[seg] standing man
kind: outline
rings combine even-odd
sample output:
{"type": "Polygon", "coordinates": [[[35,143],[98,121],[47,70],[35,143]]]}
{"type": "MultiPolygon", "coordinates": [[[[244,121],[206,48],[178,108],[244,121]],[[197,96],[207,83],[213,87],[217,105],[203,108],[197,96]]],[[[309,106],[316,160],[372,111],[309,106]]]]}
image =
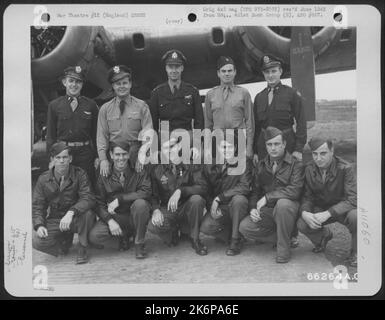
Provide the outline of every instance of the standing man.
{"type": "Polygon", "coordinates": [[[78,166],[86,171],[92,183],[95,183],[95,176],[94,161],[97,156],[96,149],[96,137],[98,113],[98,107],[94,101],[84,96],[80,95],[85,78],[83,70],[79,65],[75,67],[69,67],[64,70],[64,75],[62,82],[66,90],[66,95],[53,100],[48,106],[47,121],[47,152],[50,150],[52,145],[59,141],[64,141],[72,150],[73,165],[78,166]]]}
{"type": "Polygon", "coordinates": [[[351,165],[342,159],[334,155],[334,148],[331,140],[319,138],[314,138],[308,143],[312,151],[313,160],[307,164],[305,171],[305,193],[302,199],[300,211],[302,216],[298,221],[298,229],[310,239],[315,246],[313,252],[318,253],[324,251],[328,242],[334,236],[328,228],[323,226],[334,222],[338,222],[347,226],[351,234],[351,252],[347,262],[353,267],[357,267],[357,188],[355,174],[351,165]]]}
{"type": "Polygon", "coordinates": [[[60,142],[52,145],[50,152],[53,168],[48,170],[40,176],[36,184],[33,194],[32,214],[33,228],[37,232],[33,234],[33,247],[38,250],[57,256],[60,252],[66,254],[72,245],[73,237],[73,233],[78,233],[79,245],[76,263],[80,264],[88,262],[87,250],[88,244],[88,233],[91,229],[95,221],[95,215],[91,210],[95,204],[95,199],[91,191],[90,183],[86,173],[83,169],[71,165],[72,159],[71,150],[65,142],[60,142]]]}
{"type": "Polygon", "coordinates": [[[188,234],[193,248],[198,255],[207,255],[207,249],[199,238],[199,232],[205,209],[205,202],[204,197],[207,192],[207,185],[199,166],[195,165],[176,164],[182,147],[180,142],[175,139],[171,139],[162,145],[162,153],[170,158],[170,164],[160,164],[152,166],[151,177],[153,194],[151,199],[153,212],[151,222],[149,223],[148,230],[162,238],[169,246],[178,244],[179,238],[179,232],[188,234]]]}
{"type": "Polygon", "coordinates": [[[298,92],[288,86],[282,84],[280,80],[283,71],[281,61],[272,55],[264,55],[261,60],[261,69],[267,83],[267,88],[257,94],[254,100],[255,131],[254,142],[254,164],[256,165],[259,159],[263,159],[266,155],[266,148],[261,129],[265,129],[269,126],[275,127],[279,129],[284,133],[287,144],[285,149],[299,160],[302,160],[302,152],[307,139],[307,131],[305,114],[301,98],[298,92]],[[296,123],[296,130],[293,129],[294,119],[296,123]]]}
{"type": "Polygon", "coordinates": [[[169,128],[170,132],[176,129],[184,129],[191,132],[194,129],[204,129],[204,117],[198,89],[192,85],[181,80],[182,74],[186,60],[185,56],[178,50],[173,49],[165,53],[162,58],[168,78],[168,81],[156,87],[151,93],[150,106],[154,129],[157,133],[160,129],[160,121],[169,121],[169,128]]]}
{"type": "Polygon", "coordinates": [[[146,257],[145,245],[145,235],[150,215],[150,205],[148,202],[151,196],[151,182],[146,170],[137,173],[129,161],[129,145],[128,141],[118,141],[110,143],[110,156],[113,163],[111,175],[106,177],[100,175],[96,187],[97,203],[96,212],[100,219],[91,231],[89,236],[90,242],[97,245],[101,245],[112,236],[119,238],[119,250],[124,251],[129,249],[129,237],[134,234],[135,240],[135,246],[136,258],[141,259],[146,257]]]}
{"type": "Polygon", "coordinates": [[[254,121],[251,98],[248,90],[240,86],[234,85],[234,81],[236,74],[236,69],[232,58],[221,56],[217,62],[217,74],[221,84],[207,92],[205,102],[205,127],[211,129],[246,129],[246,156],[251,159],[253,156],[254,121]]]}
{"type": "Polygon", "coordinates": [[[266,157],[258,162],[252,185],[252,192],[249,203],[250,213],[240,224],[240,232],[248,239],[260,241],[272,241],[277,244],[277,248],[276,263],[287,263],[290,259],[290,238],[297,221],[299,202],[303,186],[303,171],[302,162],[293,157],[289,152],[285,151],[286,143],[284,135],[282,131],[273,127],[268,127],[264,132],[264,137],[268,154],[266,157]]]}
{"type": "Polygon", "coordinates": [[[130,161],[137,171],[141,171],[144,167],[138,160],[138,152],[143,141],[138,140],[140,131],[148,129],[152,129],[152,121],[149,109],[145,102],[132,96],[130,92],[132,85],[132,76],[131,69],[123,65],[118,65],[110,69],[108,73],[108,79],[112,86],[115,96],[114,98],[102,106],[99,113],[97,129],[97,146],[100,163],[100,174],[106,178],[110,172],[110,163],[108,157],[108,152],[110,143],[122,140],[128,141],[130,146],[130,161]]]}
{"type": "MultiPolygon", "coordinates": [[[[206,165],[204,172],[206,179],[209,183],[208,206],[208,212],[206,215],[201,227],[201,232],[213,236],[217,239],[229,245],[226,251],[226,255],[231,256],[239,254],[242,248],[241,234],[239,232],[239,225],[243,218],[247,215],[248,203],[247,197],[250,193],[251,173],[251,160],[246,160],[245,156],[243,159],[246,163],[242,172],[238,172],[237,168],[239,163],[232,161],[238,146],[236,136],[232,143],[228,133],[225,140],[219,141],[216,153],[224,157],[224,164],[218,164],[215,159],[212,165],[206,165]]],[[[238,154],[245,151],[238,150],[238,154]]]]}

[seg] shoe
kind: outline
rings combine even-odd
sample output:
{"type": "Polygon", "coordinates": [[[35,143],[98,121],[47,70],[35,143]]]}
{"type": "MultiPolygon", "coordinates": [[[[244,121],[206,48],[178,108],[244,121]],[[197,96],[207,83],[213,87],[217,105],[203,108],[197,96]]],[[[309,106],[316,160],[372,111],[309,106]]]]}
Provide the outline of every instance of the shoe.
{"type": "Polygon", "coordinates": [[[82,246],[80,246],[78,250],[77,258],[76,259],[76,264],[84,264],[88,262],[88,256],[86,247],[82,246]]]}
{"type": "Polygon", "coordinates": [[[322,237],[320,244],[317,245],[311,250],[315,253],[319,253],[325,251],[327,244],[333,237],[333,233],[329,230],[327,235],[322,237]]]}
{"type": "Polygon", "coordinates": [[[89,242],[88,244],[90,248],[92,248],[100,250],[104,249],[104,245],[100,244],[97,244],[89,242]]]}
{"type": "Polygon", "coordinates": [[[147,257],[147,254],[145,249],[145,245],[144,243],[142,244],[135,244],[135,251],[136,259],[143,259],[147,257]]]}
{"type": "Polygon", "coordinates": [[[357,255],[356,253],[352,253],[348,259],[347,260],[348,263],[350,267],[357,268],[357,255]]]}
{"type": "Polygon", "coordinates": [[[241,251],[241,242],[237,239],[232,239],[230,245],[227,249],[226,251],[226,255],[230,256],[234,256],[239,254],[241,251]]]}
{"type": "Polygon", "coordinates": [[[174,230],[172,233],[171,239],[169,244],[167,244],[171,247],[172,246],[177,246],[179,244],[180,238],[179,234],[179,230],[174,230]]]}
{"type": "Polygon", "coordinates": [[[62,255],[66,255],[69,253],[69,249],[72,247],[73,239],[73,235],[72,233],[70,234],[65,234],[61,241],[60,240],[59,249],[59,254],[62,255]]]}
{"type": "Polygon", "coordinates": [[[254,244],[258,246],[260,245],[264,245],[262,244],[266,243],[260,240],[254,240],[254,244]]]}
{"type": "Polygon", "coordinates": [[[200,239],[195,240],[191,239],[192,248],[194,249],[197,254],[203,256],[203,255],[207,255],[208,253],[207,247],[200,241],[200,239]]]}
{"type": "Polygon", "coordinates": [[[299,246],[299,242],[298,237],[293,237],[291,238],[290,247],[293,248],[297,248],[299,246]]]}
{"type": "Polygon", "coordinates": [[[129,242],[129,238],[125,236],[121,236],[120,238],[119,236],[119,251],[125,251],[129,250],[130,245],[129,242]]]}
{"type": "Polygon", "coordinates": [[[290,261],[290,257],[286,257],[278,256],[276,258],[276,263],[288,263],[290,261]]]}

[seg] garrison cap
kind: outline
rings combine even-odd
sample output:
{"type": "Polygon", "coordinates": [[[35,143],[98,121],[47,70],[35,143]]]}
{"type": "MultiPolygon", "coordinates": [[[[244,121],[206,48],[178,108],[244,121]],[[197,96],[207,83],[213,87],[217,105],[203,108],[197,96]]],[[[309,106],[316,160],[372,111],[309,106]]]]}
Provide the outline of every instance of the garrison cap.
{"type": "Polygon", "coordinates": [[[124,65],[117,65],[113,67],[108,71],[108,80],[111,84],[126,77],[127,77],[131,80],[132,78],[131,73],[132,75],[131,69],[128,67],[124,65]]]}
{"type": "Polygon", "coordinates": [[[51,146],[50,151],[50,156],[53,157],[54,157],[59,154],[63,151],[65,150],[69,150],[69,153],[71,153],[71,149],[65,142],[61,141],[56,143],[55,143],[51,146]]]}
{"type": "Polygon", "coordinates": [[[283,132],[280,130],[278,128],[269,126],[265,129],[262,129],[263,131],[264,138],[265,142],[276,137],[276,136],[281,135],[283,139],[283,132]]]}
{"type": "Polygon", "coordinates": [[[181,51],[173,49],[168,51],[162,56],[161,60],[166,64],[185,64],[187,60],[186,58],[181,51]]]}
{"type": "Polygon", "coordinates": [[[319,137],[312,137],[308,143],[309,147],[310,147],[311,151],[315,151],[316,150],[321,146],[326,143],[328,143],[328,145],[331,141],[327,139],[319,137]]]}
{"type": "Polygon", "coordinates": [[[110,150],[112,153],[115,147],[119,147],[124,150],[128,152],[130,151],[130,145],[128,141],[127,140],[119,139],[110,143],[110,150]]]}
{"type": "Polygon", "coordinates": [[[273,55],[267,54],[261,57],[261,70],[263,71],[269,68],[278,66],[281,67],[282,67],[282,61],[273,55]]]}
{"type": "Polygon", "coordinates": [[[64,71],[64,77],[69,77],[82,81],[86,80],[85,79],[85,77],[83,69],[79,66],[68,66],[64,71]]]}
{"type": "Polygon", "coordinates": [[[234,66],[235,66],[234,62],[232,58],[227,56],[221,56],[217,61],[217,70],[221,69],[224,65],[231,64],[234,66]]]}

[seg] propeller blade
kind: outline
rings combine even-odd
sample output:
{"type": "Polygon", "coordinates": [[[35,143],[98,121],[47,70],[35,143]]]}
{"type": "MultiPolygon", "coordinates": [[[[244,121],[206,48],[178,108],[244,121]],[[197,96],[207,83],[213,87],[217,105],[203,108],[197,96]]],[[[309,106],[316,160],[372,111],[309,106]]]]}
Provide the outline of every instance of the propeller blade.
{"type": "Polygon", "coordinates": [[[311,31],[310,27],[293,27],[291,33],[290,58],[290,65],[293,88],[297,90],[301,95],[303,99],[305,113],[307,121],[315,121],[315,69],[313,45],[311,31]]]}

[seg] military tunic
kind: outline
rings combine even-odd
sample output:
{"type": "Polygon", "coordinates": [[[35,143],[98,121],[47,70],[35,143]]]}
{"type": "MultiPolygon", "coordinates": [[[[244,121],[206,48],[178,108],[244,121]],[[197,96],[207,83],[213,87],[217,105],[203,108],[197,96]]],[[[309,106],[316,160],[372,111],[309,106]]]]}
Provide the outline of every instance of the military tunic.
{"type": "Polygon", "coordinates": [[[209,189],[211,192],[207,194],[208,211],[202,224],[201,231],[206,234],[214,236],[226,242],[231,238],[235,239],[239,239],[239,225],[243,218],[247,215],[248,203],[247,198],[250,192],[251,174],[251,163],[247,160],[245,169],[242,173],[233,171],[238,164],[230,165],[229,164],[223,165],[219,164],[205,165],[204,174],[209,184],[209,189]],[[219,204],[218,208],[222,211],[223,216],[217,219],[212,218],[210,212],[213,200],[217,197],[219,198],[219,204]]]}
{"type": "Polygon", "coordinates": [[[193,129],[204,129],[204,119],[203,110],[198,89],[192,85],[183,81],[181,81],[179,89],[174,93],[172,93],[169,83],[165,82],[154,89],[151,94],[151,98],[149,103],[152,117],[154,130],[159,132],[160,126],[160,121],[169,121],[169,128],[170,132],[176,129],[183,129],[191,131],[193,129]]]}
{"type": "MultiPolygon", "coordinates": [[[[334,156],[334,157],[327,171],[325,181],[323,181],[321,173],[314,161],[310,161],[306,166],[305,171],[305,191],[301,203],[300,213],[304,211],[315,213],[328,210],[332,217],[322,224],[326,225],[337,221],[347,226],[352,236],[352,251],[357,253],[357,187],[355,174],[351,165],[340,157],[334,156]]],[[[302,218],[300,218],[297,225],[299,230],[306,235],[316,245],[320,243],[321,239],[325,232],[324,228],[314,230],[310,228],[302,218]]]]}
{"type": "Polygon", "coordinates": [[[59,238],[64,237],[65,233],[61,232],[59,227],[60,221],[69,210],[75,213],[73,219],[70,232],[77,232],[79,237],[79,241],[85,248],[88,244],[88,233],[91,229],[95,220],[95,215],[91,210],[95,204],[95,198],[92,192],[89,180],[85,172],[81,168],[70,165],[69,174],[65,179],[63,185],[60,186],[54,175],[54,168],[43,173],[39,178],[37,182],[33,193],[32,208],[32,216],[33,228],[37,231],[41,225],[48,229],[48,238],[39,238],[35,233],[33,240],[34,248],[50,254],[57,255],[57,249],[59,238]]]}
{"type": "Polygon", "coordinates": [[[71,97],[65,95],[54,100],[48,105],[47,122],[47,153],[53,144],[59,141],[89,143],[82,146],[71,146],[73,158],[72,164],[83,168],[87,173],[93,183],[94,177],[93,162],[97,155],[96,150],[96,139],[98,112],[98,107],[94,101],[86,97],[82,96],[77,97],[78,103],[77,107],[74,112],[70,105],[71,97]]]}
{"type": "Polygon", "coordinates": [[[205,103],[205,122],[206,120],[205,127],[211,129],[246,129],[246,148],[247,154],[250,158],[252,155],[252,151],[254,135],[254,120],[252,104],[250,95],[247,89],[234,85],[228,87],[229,92],[227,98],[224,100],[224,92],[225,86],[220,85],[207,92],[205,103]]]}
{"type": "Polygon", "coordinates": [[[159,235],[167,243],[171,242],[172,233],[181,228],[182,233],[188,233],[192,239],[197,240],[199,237],[199,228],[202,220],[205,203],[204,197],[207,192],[207,183],[202,174],[200,166],[194,165],[187,165],[181,164],[176,166],[163,164],[159,164],[151,167],[151,178],[153,194],[151,200],[153,210],[160,209],[164,216],[164,222],[162,227],[158,227],[150,223],[148,228],[151,232],[159,235]],[[178,203],[177,213],[167,210],[168,201],[177,189],[181,190],[181,196],[178,203]]]}
{"type": "Polygon", "coordinates": [[[135,234],[135,244],[143,243],[147,226],[148,220],[150,216],[150,207],[149,200],[151,196],[151,183],[150,178],[146,170],[139,173],[129,166],[123,171],[125,178],[123,186],[120,181],[120,173],[113,169],[111,175],[107,177],[99,176],[96,188],[96,196],[97,204],[95,210],[100,219],[91,231],[89,238],[92,243],[101,244],[110,238],[108,223],[110,219],[114,219],[120,226],[123,231],[126,235],[135,234]],[[108,204],[118,198],[119,206],[115,210],[115,214],[108,213],[108,204]]]}
{"type": "Polygon", "coordinates": [[[258,162],[253,178],[251,195],[249,201],[249,206],[250,210],[257,207],[257,203],[264,195],[267,202],[265,206],[261,208],[260,213],[262,220],[255,222],[248,216],[240,223],[240,232],[247,238],[255,240],[260,240],[275,234],[277,245],[277,255],[286,258],[290,257],[290,242],[291,236],[297,221],[299,205],[299,200],[302,193],[304,180],[304,172],[302,163],[287,152],[278,163],[277,169],[273,172],[273,165],[268,156],[258,162]]]}
{"type": "Polygon", "coordinates": [[[286,150],[290,152],[297,151],[302,153],[303,148],[306,143],[307,137],[307,133],[305,113],[302,102],[302,99],[294,89],[288,86],[284,85],[280,81],[274,88],[274,94],[272,102],[268,106],[268,87],[256,95],[254,102],[255,132],[254,141],[254,151],[260,158],[264,158],[267,154],[264,140],[261,131],[269,126],[275,127],[281,130],[285,135],[287,143],[286,150]],[[296,122],[296,132],[293,131],[294,119],[296,122]]]}
{"type": "Polygon", "coordinates": [[[131,164],[135,164],[139,148],[141,144],[138,140],[139,132],[146,129],[152,129],[152,121],[149,109],[145,102],[130,95],[130,96],[125,99],[126,102],[125,109],[122,115],[119,108],[120,100],[117,96],[103,105],[100,110],[98,120],[97,141],[97,145],[99,157],[100,160],[108,160],[108,155],[109,143],[122,139],[130,142],[130,160],[131,164]]]}

